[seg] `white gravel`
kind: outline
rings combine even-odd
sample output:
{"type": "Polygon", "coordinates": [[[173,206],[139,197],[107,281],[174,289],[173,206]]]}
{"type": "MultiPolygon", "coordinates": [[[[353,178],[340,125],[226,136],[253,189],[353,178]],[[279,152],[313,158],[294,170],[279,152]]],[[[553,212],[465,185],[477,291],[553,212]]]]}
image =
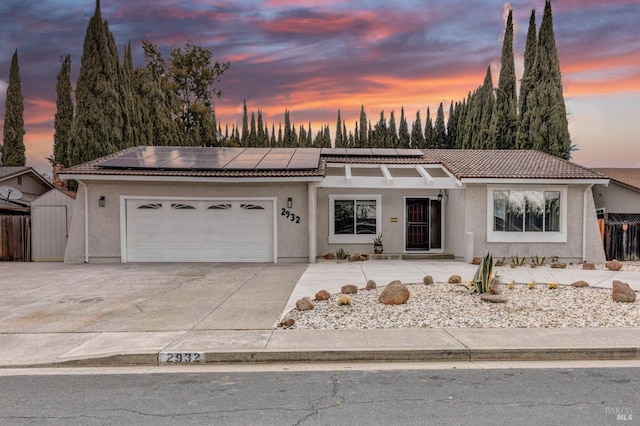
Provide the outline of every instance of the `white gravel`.
{"type": "Polygon", "coordinates": [[[612,301],[610,289],[588,288],[577,288],[561,285],[555,290],[549,290],[546,284],[540,284],[534,289],[528,289],[526,284],[517,284],[514,289],[508,289],[506,285],[502,285],[502,293],[509,298],[508,303],[496,304],[481,301],[479,295],[469,295],[463,287],[445,283],[430,284],[406,284],[411,294],[407,304],[394,306],[381,304],[377,300],[382,288],[370,291],[362,290],[349,296],[352,302],[350,306],[338,306],[337,301],[343,294],[334,294],[328,301],[317,301],[315,309],[308,311],[291,310],[284,318],[294,318],[295,324],[290,328],[299,329],[389,329],[412,328],[505,328],[616,327],[640,327],[640,302],[630,303],[619,303],[612,301]]]}

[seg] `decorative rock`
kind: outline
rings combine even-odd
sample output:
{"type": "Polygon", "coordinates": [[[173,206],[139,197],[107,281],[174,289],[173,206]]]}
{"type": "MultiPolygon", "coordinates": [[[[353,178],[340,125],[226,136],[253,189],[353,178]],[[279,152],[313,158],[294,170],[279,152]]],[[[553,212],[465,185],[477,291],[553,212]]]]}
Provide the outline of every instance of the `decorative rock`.
{"type": "Polygon", "coordinates": [[[582,269],[585,270],[596,270],[596,268],[595,264],[592,263],[588,263],[586,262],[582,264],[582,269]]]}
{"type": "Polygon", "coordinates": [[[582,280],[575,282],[571,284],[571,286],[576,287],[582,288],[587,287],[589,287],[589,285],[586,281],[582,280]]]}
{"type": "Polygon", "coordinates": [[[423,283],[426,285],[430,285],[434,283],[433,278],[429,275],[428,275],[423,278],[423,283]]]}
{"type": "Polygon", "coordinates": [[[480,265],[482,263],[482,259],[479,257],[474,257],[472,260],[471,264],[476,265],[480,265]]]}
{"type": "Polygon", "coordinates": [[[567,264],[561,262],[551,263],[550,267],[554,269],[565,269],[567,266],[567,264]]]}
{"type": "Polygon", "coordinates": [[[490,293],[494,295],[502,294],[501,293],[501,286],[499,280],[494,278],[491,282],[490,287],[490,293]]]}
{"type": "Polygon", "coordinates": [[[460,284],[462,281],[461,277],[458,275],[453,275],[449,278],[448,282],[452,284],[460,284]]]}
{"type": "Polygon", "coordinates": [[[368,280],[366,286],[365,290],[373,290],[377,288],[377,285],[375,281],[373,280],[368,280]]]}
{"type": "Polygon", "coordinates": [[[357,253],[350,255],[349,260],[351,262],[357,262],[361,260],[361,255],[360,253],[357,253]]]}
{"type": "Polygon", "coordinates": [[[613,283],[612,295],[612,299],[616,302],[633,303],[636,299],[636,293],[630,288],[629,284],[616,280],[614,280],[613,283]]]}
{"type": "Polygon", "coordinates": [[[322,301],[330,299],[331,296],[329,292],[323,289],[322,289],[315,294],[315,300],[318,301],[322,301]]]}
{"type": "Polygon", "coordinates": [[[293,326],[295,324],[295,320],[292,318],[287,318],[280,322],[280,326],[284,328],[288,328],[293,326]]]}
{"type": "Polygon", "coordinates": [[[380,295],[378,299],[381,303],[388,305],[397,305],[406,303],[410,296],[410,293],[406,286],[399,281],[395,281],[386,286],[380,295]]]}
{"type": "Polygon", "coordinates": [[[296,309],[300,311],[304,311],[314,309],[315,305],[309,297],[303,297],[305,298],[299,299],[296,303],[296,309]]]}
{"type": "Polygon", "coordinates": [[[498,294],[493,294],[483,293],[485,294],[481,294],[480,299],[487,302],[494,303],[505,303],[508,301],[508,297],[498,294]]]}
{"type": "Polygon", "coordinates": [[[324,258],[326,260],[331,260],[335,258],[334,254],[330,252],[326,254],[325,253],[324,258]]]}
{"type": "Polygon", "coordinates": [[[622,263],[616,260],[611,260],[613,261],[607,262],[605,264],[606,268],[612,271],[620,271],[623,265],[622,263]]]}
{"type": "Polygon", "coordinates": [[[358,288],[356,285],[350,284],[348,284],[341,287],[341,293],[346,294],[354,294],[358,292],[358,288]]]}

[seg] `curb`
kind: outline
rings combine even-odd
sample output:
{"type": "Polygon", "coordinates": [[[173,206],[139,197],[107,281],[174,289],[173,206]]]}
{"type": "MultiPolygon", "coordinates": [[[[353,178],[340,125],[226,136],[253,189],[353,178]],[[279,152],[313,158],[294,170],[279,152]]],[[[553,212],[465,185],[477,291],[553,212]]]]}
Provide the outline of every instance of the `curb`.
{"type": "Polygon", "coordinates": [[[261,351],[214,352],[170,352],[112,355],[105,357],[74,359],[65,361],[17,365],[2,365],[0,369],[17,368],[109,367],[197,365],[235,363],[276,363],[349,362],[470,362],[503,361],[569,361],[640,360],[640,348],[635,347],[627,348],[543,348],[521,349],[506,348],[441,350],[383,350],[379,349],[359,350],[261,351]],[[193,355],[198,354],[197,360],[184,361],[186,354],[193,355]],[[168,361],[169,358],[177,360],[176,355],[182,355],[179,361],[168,361]]]}

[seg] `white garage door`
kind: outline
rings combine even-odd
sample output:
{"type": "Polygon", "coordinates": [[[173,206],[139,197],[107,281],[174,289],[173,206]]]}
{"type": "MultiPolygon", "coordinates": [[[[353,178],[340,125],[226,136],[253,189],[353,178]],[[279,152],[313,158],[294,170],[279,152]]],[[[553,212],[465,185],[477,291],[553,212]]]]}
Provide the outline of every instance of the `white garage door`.
{"type": "Polygon", "coordinates": [[[224,201],[144,200],[127,200],[126,209],[126,257],[128,262],[274,262],[274,231],[273,202],[269,200],[253,201],[224,201]]]}

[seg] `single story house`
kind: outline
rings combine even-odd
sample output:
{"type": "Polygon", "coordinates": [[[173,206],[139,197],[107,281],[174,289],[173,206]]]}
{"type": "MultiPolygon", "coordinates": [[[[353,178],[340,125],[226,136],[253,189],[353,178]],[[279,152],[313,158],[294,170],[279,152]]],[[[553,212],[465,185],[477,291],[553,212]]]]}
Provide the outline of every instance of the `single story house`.
{"type": "Polygon", "coordinates": [[[601,185],[595,185],[593,189],[595,206],[602,223],[603,240],[607,259],[630,260],[640,260],[640,168],[599,168],[594,170],[611,178],[609,186],[601,185]]]}
{"type": "Polygon", "coordinates": [[[32,240],[31,219],[32,203],[42,195],[51,190],[54,186],[31,167],[17,166],[0,166],[0,261],[30,261],[32,240]]]}
{"type": "Polygon", "coordinates": [[[523,256],[556,256],[567,261],[605,261],[591,189],[596,184],[607,185],[608,178],[589,169],[540,152],[519,150],[427,150],[403,149],[175,147],[135,147],[62,171],[61,178],[80,182],[65,258],[69,262],[314,262],[316,258],[339,249],[366,254],[373,253],[373,238],[382,233],[384,256],[449,256],[466,260],[491,252],[494,257],[523,256]]]}

